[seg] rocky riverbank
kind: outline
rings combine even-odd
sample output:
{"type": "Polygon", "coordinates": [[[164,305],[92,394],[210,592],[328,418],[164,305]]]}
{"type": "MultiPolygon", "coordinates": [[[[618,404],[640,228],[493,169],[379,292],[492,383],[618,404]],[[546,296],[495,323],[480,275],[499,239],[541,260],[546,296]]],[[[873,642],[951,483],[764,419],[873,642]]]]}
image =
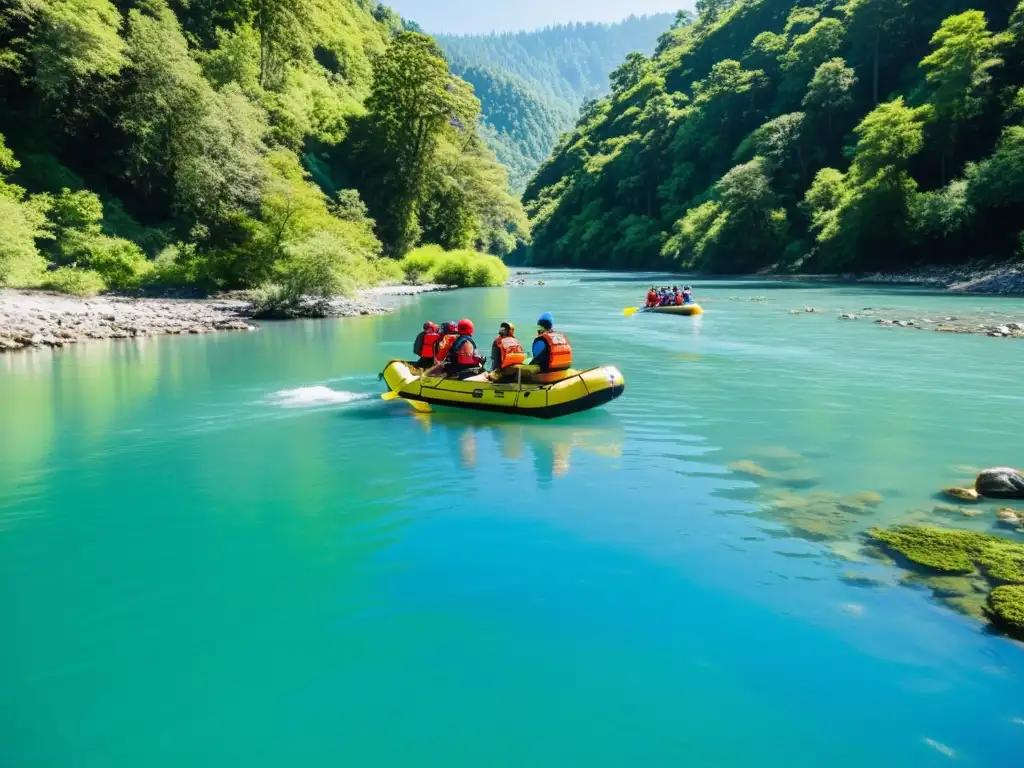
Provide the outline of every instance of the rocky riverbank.
{"type": "Polygon", "coordinates": [[[1014,296],[1024,295],[1024,262],[993,265],[975,262],[957,266],[943,267],[928,267],[901,273],[879,273],[853,278],[860,282],[879,284],[902,284],[919,285],[954,292],[1014,296]]]}
{"type": "MultiPolygon", "coordinates": [[[[45,292],[0,290],[0,353],[37,348],[59,348],[92,340],[111,339],[128,339],[160,335],[202,334],[225,331],[249,332],[259,330],[252,321],[253,307],[245,295],[208,299],[165,299],[107,296],[79,298],[45,292]]],[[[331,301],[323,314],[334,317],[346,317],[387,313],[392,309],[389,299],[448,289],[444,286],[424,285],[420,286],[392,285],[370,289],[351,299],[339,297],[331,301]]]]}

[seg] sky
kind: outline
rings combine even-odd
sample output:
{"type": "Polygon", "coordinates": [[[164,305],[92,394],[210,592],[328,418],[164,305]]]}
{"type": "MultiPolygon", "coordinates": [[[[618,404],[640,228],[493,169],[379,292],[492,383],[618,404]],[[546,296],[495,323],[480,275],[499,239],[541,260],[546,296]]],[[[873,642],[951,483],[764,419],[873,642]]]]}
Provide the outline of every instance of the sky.
{"type": "Polygon", "coordinates": [[[534,29],[548,25],[576,21],[617,21],[631,14],[639,15],[662,12],[674,12],[680,8],[692,5],[692,0],[383,0],[388,5],[405,17],[417,22],[427,31],[433,33],[485,33],[493,31],[513,31],[534,29]]]}

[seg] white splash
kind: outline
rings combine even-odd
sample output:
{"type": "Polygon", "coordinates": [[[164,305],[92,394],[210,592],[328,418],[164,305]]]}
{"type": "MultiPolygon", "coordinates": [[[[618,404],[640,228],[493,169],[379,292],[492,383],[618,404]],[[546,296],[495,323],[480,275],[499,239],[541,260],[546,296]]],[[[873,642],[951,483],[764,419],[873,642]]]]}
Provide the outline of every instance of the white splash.
{"type": "Polygon", "coordinates": [[[343,404],[371,399],[374,395],[366,393],[356,393],[345,391],[337,391],[325,386],[313,386],[275,392],[267,398],[268,402],[281,408],[310,408],[343,404]]]}

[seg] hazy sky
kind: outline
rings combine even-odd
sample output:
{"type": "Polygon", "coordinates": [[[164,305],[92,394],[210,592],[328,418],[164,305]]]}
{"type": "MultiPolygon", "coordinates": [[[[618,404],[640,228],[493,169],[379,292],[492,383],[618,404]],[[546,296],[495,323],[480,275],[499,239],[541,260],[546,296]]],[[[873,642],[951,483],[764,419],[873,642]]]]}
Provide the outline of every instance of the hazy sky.
{"type": "Polygon", "coordinates": [[[662,12],[672,12],[692,5],[692,0],[383,0],[403,16],[417,22],[428,32],[465,33],[532,29],[555,23],[575,21],[617,21],[629,15],[662,12]]]}

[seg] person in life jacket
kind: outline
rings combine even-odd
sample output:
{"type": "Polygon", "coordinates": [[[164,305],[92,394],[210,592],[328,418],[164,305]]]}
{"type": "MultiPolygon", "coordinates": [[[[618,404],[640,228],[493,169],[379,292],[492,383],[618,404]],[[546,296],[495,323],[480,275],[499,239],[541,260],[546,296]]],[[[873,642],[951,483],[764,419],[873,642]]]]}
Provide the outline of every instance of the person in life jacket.
{"type": "Polygon", "coordinates": [[[436,342],[433,357],[433,363],[436,365],[444,362],[451,347],[454,343],[458,336],[455,322],[445,322],[441,324],[440,333],[440,337],[436,342]]]}
{"type": "Polygon", "coordinates": [[[507,322],[502,322],[499,328],[498,336],[492,344],[491,351],[492,369],[489,377],[492,381],[496,381],[513,376],[517,368],[526,362],[526,354],[521,344],[515,337],[515,327],[507,322]]]}
{"type": "Polygon", "coordinates": [[[539,367],[541,373],[545,373],[568,370],[572,365],[572,351],[568,338],[563,334],[553,331],[553,318],[550,312],[545,312],[537,319],[538,334],[533,343],[532,347],[533,359],[529,365],[539,367]]]}
{"type": "Polygon", "coordinates": [[[688,285],[683,287],[682,296],[682,304],[690,304],[694,303],[692,292],[692,288],[688,285]]]}
{"type": "Polygon", "coordinates": [[[651,286],[648,292],[645,306],[649,308],[658,306],[659,296],[658,298],[658,293],[654,286],[651,286]]]}
{"type": "Polygon", "coordinates": [[[417,336],[414,342],[414,353],[418,358],[414,366],[424,370],[430,368],[434,363],[434,359],[436,347],[442,336],[439,327],[434,323],[429,321],[423,324],[423,329],[417,336]]]}
{"type": "MultiPolygon", "coordinates": [[[[476,342],[471,338],[475,328],[471,320],[463,319],[456,324],[457,336],[445,351],[445,357],[432,368],[429,374],[434,375],[442,371],[446,376],[463,377],[465,373],[471,371],[475,374],[482,371],[483,358],[478,355],[476,342]]],[[[446,342],[442,341],[442,347],[446,342]]]]}

